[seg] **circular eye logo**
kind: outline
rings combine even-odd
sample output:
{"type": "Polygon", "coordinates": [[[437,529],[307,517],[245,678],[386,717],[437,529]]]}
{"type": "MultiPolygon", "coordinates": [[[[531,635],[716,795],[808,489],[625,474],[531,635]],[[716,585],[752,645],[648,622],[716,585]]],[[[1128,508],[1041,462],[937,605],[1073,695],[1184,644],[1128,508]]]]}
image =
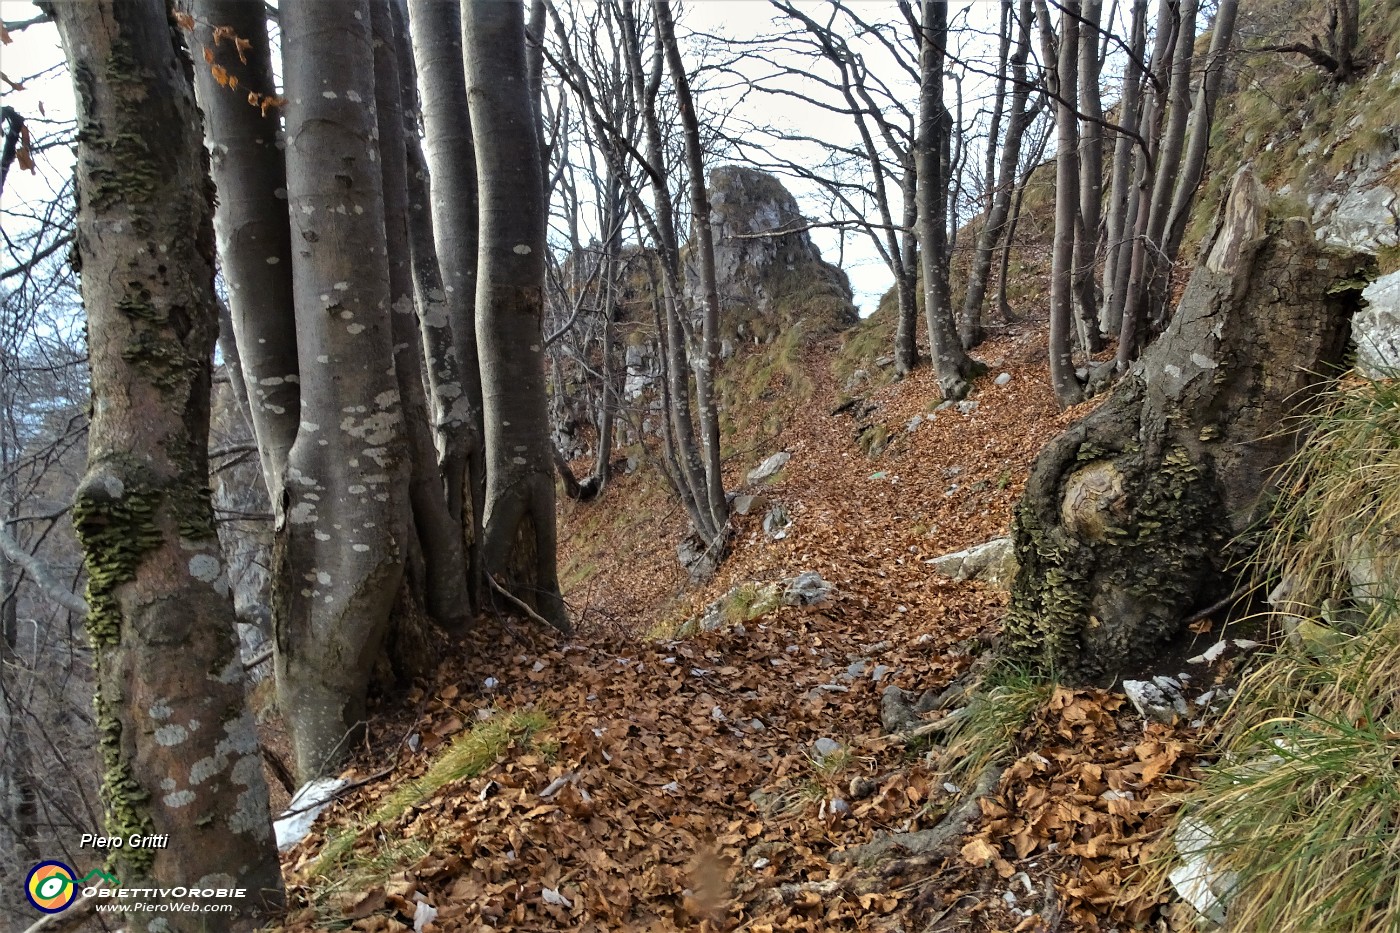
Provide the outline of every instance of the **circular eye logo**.
{"type": "Polygon", "coordinates": [[[43,861],[31,869],[26,879],[26,895],[30,903],[39,911],[52,914],[63,911],[76,899],[78,890],[73,871],[64,863],[57,861],[43,861]]]}

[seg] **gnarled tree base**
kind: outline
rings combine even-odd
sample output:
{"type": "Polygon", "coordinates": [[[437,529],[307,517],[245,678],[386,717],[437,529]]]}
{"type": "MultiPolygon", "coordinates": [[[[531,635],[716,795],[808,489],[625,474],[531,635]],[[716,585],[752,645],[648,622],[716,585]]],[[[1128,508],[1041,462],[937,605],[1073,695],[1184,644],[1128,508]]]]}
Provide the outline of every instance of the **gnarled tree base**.
{"type": "Polygon", "coordinates": [[[1019,571],[1003,631],[1008,652],[1054,668],[1074,679],[1114,678],[1155,657],[1195,610],[1218,600],[1232,586],[1231,566],[1250,549],[1248,532],[1255,523],[1273,471],[1296,450],[1300,438],[1290,419],[1306,411],[1341,362],[1357,293],[1348,286],[1366,259],[1321,248],[1305,220],[1269,218],[1263,188],[1245,171],[1235,181],[1227,204],[1169,328],[1096,411],[1061,434],[1039,455],[1017,512],[1014,535],[1019,571]]]}

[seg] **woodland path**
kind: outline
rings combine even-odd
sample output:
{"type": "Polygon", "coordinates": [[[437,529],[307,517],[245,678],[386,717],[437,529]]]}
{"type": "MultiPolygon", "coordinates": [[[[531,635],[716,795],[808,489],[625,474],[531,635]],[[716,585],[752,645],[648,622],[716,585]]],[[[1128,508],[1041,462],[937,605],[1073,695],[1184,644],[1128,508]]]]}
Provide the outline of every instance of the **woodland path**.
{"type": "MultiPolygon", "coordinates": [[[[616,544],[618,564],[590,589],[594,618],[611,616],[561,643],[527,622],[489,622],[461,655],[445,660],[432,691],[415,690],[412,709],[379,713],[375,747],[360,760],[360,773],[374,773],[399,756],[397,771],[347,797],[284,862],[306,907],[290,916],[286,929],[410,930],[417,898],[435,906],[439,930],[917,930],[952,908],[987,930],[1036,927],[1036,911],[1015,912],[996,886],[1058,837],[1129,839],[1155,804],[1111,814],[1081,793],[1075,806],[1012,825],[1017,794],[1041,779],[1042,789],[1024,800],[1043,809],[1061,804],[1049,791],[1054,779],[1106,781],[1085,750],[1111,737],[1120,770],[1155,754],[1159,774],[1169,771],[1184,747],[1169,761],[1120,728],[1110,714],[1121,702],[1103,694],[1063,692],[1053,704],[1063,753],[1039,754],[982,806],[1008,819],[972,840],[992,849],[976,870],[955,854],[946,871],[860,885],[861,894],[832,891],[853,870],[827,861],[831,853],[872,840],[876,832],[917,830],[937,823],[949,796],[931,762],[881,734],[880,695],[891,682],[915,693],[945,685],[972,662],[971,650],[991,639],[1002,596],[982,586],[937,578],[924,560],[1002,534],[1034,452],[1067,419],[1056,411],[1034,342],[1004,337],[983,352],[995,365],[973,395],[978,407],[968,415],[946,410],[909,433],[904,426],[937,395],[927,372],[870,395],[891,435],[889,448],[874,461],[858,450],[850,415],[830,415],[835,392],[820,390],[782,430],[792,460],[764,495],[785,505],[795,522],[786,540],[768,541],[761,530],[762,511],[739,517],[735,552],[710,584],[665,611],[700,607],[738,582],[774,580],[815,569],[837,589],[821,607],[784,607],[744,624],[672,642],[642,638],[648,603],[654,619],[676,579],[672,537],[645,522],[616,544]],[[309,871],[326,838],[405,780],[424,771],[436,750],[479,720],[528,708],[547,712],[553,725],[526,745],[511,748],[481,775],[450,785],[394,823],[361,830],[350,870],[330,890],[309,871]],[[410,733],[419,736],[416,753],[398,746],[410,733]],[[1005,387],[991,381],[1003,370],[1013,375],[1005,387]]],[[[1055,858],[1041,861],[1019,883],[1044,893],[1045,913],[1076,920],[1060,929],[1094,929],[1112,878],[1057,894],[1083,866],[1071,870],[1055,858]]],[[[1101,862],[1113,864],[1124,853],[1104,842],[1101,862]]],[[[565,514],[565,536],[579,533],[580,516],[565,514]]],[[[740,474],[772,451],[746,459],[740,474]]],[[[620,498],[630,477],[608,492],[620,498]]]]}

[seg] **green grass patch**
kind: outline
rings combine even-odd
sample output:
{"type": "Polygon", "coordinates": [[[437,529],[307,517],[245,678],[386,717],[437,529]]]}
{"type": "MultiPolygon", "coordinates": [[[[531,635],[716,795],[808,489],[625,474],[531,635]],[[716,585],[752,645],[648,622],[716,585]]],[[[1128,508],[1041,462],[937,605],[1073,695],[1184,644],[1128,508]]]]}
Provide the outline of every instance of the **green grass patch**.
{"type": "Polygon", "coordinates": [[[1033,713],[1049,701],[1057,684],[1055,676],[1003,660],[988,672],[966,706],[953,715],[962,717],[944,733],[945,746],[940,757],[944,780],[968,790],[987,766],[1013,757],[1015,738],[1033,713]]]}
{"type": "Polygon", "coordinates": [[[384,877],[373,873],[386,856],[383,849],[399,845],[406,840],[377,841],[367,847],[357,847],[357,842],[365,831],[381,825],[395,823],[416,806],[423,804],[448,785],[478,776],[512,747],[527,747],[552,724],[547,714],[537,710],[523,710],[505,714],[499,714],[458,736],[433,762],[423,775],[406,783],[383,798],[373,812],[353,824],[351,828],[330,836],[312,871],[314,877],[324,878],[334,870],[337,881],[327,889],[342,887],[345,877],[384,877]]]}

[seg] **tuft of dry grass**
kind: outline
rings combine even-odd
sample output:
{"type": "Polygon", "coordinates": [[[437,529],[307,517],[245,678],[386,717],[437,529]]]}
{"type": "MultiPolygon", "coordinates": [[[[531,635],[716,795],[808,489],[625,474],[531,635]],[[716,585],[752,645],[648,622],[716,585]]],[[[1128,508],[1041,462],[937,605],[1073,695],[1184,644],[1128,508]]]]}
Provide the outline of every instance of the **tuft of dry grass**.
{"type": "Polygon", "coordinates": [[[1310,933],[1322,930],[1400,930],[1400,715],[1400,611],[1400,381],[1351,379],[1335,390],[1315,419],[1311,440],[1286,470],[1272,538],[1262,551],[1263,569],[1277,581],[1275,614],[1296,634],[1246,679],[1215,735],[1222,756],[1177,815],[1205,827],[1212,842],[1204,853],[1226,893],[1227,929],[1310,933]]]}

